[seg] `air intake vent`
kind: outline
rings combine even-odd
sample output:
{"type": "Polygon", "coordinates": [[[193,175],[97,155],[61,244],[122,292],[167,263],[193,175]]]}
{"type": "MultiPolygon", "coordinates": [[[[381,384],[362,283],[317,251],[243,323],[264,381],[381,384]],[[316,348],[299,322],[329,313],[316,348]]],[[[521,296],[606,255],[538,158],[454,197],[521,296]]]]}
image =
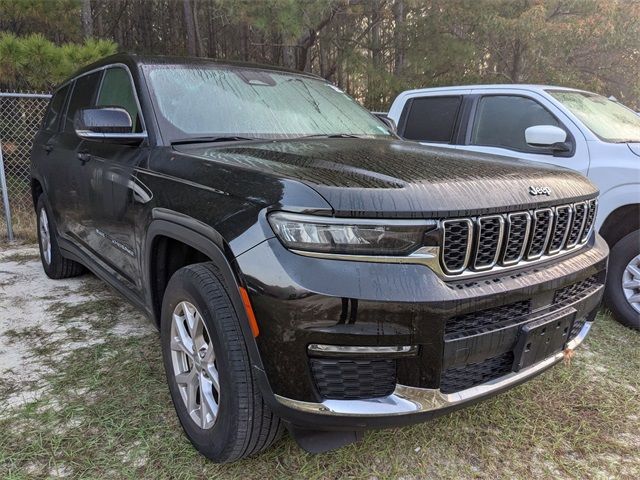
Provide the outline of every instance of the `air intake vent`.
{"type": "Polygon", "coordinates": [[[440,390],[445,394],[458,392],[503,376],[511,372],[513,367],[514,359],[513,352],[510,351],[502,355],[497,356],[478,363],[448,369],[443,372],[441,377],[440,390]]]}
{"type": "Polygon", "coordinates": [[[332,359],[321,359],[311,358],[310,363],[311,371],[319,394],[325,399],[358,399],[380,397],[390,395],[394,391],[396,384],[396,361],[392,359],[360,360],[332,359]]]}
{"type": "Polygon", "coordinates": [[[513,325],[518,323],[531,313],[531,304],[530,300],[526,300],[466,314],[456,316],[447,320],[445,327],[445,336],[446,340],[473,335],[497,328],[506,325],[513,325]]]}

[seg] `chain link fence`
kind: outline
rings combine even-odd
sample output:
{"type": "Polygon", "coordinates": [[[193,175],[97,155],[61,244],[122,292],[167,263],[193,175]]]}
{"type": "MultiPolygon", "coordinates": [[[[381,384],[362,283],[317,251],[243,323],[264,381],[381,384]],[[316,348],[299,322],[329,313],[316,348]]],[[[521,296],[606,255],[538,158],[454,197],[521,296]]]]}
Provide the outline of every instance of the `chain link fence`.
{"type": "Polygon", "coordinates": [[[30,156],[33,139],[40,126],[50,95],[33,93],[0,93],[0,193],[2,197],[0,204],[0,243],[13,240],[26,241],[35,241],[35,217],[30,188],[30,156]]]}

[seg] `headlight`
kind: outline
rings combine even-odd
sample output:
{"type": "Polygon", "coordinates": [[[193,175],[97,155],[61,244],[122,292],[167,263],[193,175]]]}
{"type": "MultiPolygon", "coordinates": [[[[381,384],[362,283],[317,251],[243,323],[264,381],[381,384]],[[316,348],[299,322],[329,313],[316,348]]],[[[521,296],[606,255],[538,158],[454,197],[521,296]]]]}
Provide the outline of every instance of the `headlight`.
{"type": "Polygon", "coordinates": [[[424,244],[425,233],[434,228],[434,223],[426,220],[384,220],[331,218],[280,212],[275,212],[268,217],[271,226],[282,243],[288,248],[295,250],[342,254],[379,255],[407,255],[424,244]]]}

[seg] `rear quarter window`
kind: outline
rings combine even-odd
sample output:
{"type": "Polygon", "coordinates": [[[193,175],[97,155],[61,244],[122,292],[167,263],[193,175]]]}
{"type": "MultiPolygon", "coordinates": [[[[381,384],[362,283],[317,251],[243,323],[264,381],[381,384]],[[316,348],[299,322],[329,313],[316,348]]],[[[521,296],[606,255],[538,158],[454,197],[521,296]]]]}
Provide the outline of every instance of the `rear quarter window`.
{"type": "Polygon", "coordinates": [[[68,85],[58,90],[53,96],[50,102],[42,124],[42,129],[49,131],[57,131],[59,120],[62,114],[66,98],[69,89],[68,85]]]}
{"type": "Polygon", "coordinates": [[[444,96],[442,97],[430,97],[414,98],[407,104],[405,117],[402,135],[405,139],[428,142],[451,143],[453,136],[456,122],[462,101],[462,96],[444,96]]]}

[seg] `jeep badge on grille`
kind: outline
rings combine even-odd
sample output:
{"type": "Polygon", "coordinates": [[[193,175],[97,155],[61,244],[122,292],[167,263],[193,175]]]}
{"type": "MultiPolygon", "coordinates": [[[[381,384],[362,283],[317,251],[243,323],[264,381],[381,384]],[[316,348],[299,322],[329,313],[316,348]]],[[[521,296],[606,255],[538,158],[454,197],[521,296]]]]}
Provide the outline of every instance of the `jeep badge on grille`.
{"type": "Polygon", "coordinates": [[[549,196],[551,194],[551,190],[550,188],[545,186],[546,187],[529,186],[529,191],[530,195],[535,195],[533,196],[541,195],[545,195],[549,196]]]}

